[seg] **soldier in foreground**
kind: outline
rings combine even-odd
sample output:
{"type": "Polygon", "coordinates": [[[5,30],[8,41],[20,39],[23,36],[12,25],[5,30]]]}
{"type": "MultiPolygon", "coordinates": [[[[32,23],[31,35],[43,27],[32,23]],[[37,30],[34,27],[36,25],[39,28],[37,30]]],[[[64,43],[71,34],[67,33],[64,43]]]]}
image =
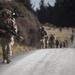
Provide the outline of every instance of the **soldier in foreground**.
{"type": "Polygon", "coordinates": [[[11,62],[12,52],[11,47],[14,43],[14,37],[17,33],[17,25],[15,23],[15,19],[10,18],[13,17],[11,15],[11,11],[7,9],[5,9],[1,11],[0,25],[0,32],[1,44],[3,55],[3,63],[10,63],[11,62]]]}

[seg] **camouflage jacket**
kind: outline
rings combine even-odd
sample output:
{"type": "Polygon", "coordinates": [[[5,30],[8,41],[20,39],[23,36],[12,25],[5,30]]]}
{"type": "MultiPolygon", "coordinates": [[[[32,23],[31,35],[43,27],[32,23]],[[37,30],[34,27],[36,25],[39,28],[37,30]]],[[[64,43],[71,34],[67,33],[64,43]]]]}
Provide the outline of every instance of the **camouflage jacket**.
{"type": "Polygon", "coordinates": [[[1,18],[0,21],[0,29],[6,30],[6,32],[5,33],[1,32],[0,33],[0,37],[10,37],[14,34],[10,33],[10,31],[12,31],[16,33],[17,33],[17,26],[15,22],[15,19],[10,19],[12,18],[5,19],[1,18]],[[9,31],[8,30],[9,28],[9,31]]]}

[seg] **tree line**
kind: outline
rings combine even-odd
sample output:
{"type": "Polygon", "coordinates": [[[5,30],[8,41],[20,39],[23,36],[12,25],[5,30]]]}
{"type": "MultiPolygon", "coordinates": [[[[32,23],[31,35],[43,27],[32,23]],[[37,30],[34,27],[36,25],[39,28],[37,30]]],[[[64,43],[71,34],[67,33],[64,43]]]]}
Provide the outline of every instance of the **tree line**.
{"type": "Polygon", "coordinates": [[[32,4],[31,5],[31,0],[15,0],[22,3],[26,6],[24,7],[26,7],[30,10],[34,12],[37,17],[42,24],[49,23],[50,23],[57,26],[62,27],[66,26],[67,27],[75,27],[75,0],[56,0],[54,7],[52,7],[49,3],[46,5],[44,4],[44,0],[41,0],[39,6],[40,4],[40,8],[38,10],[38,7],[36,11],[33,11],[32,4]]]}
{"type": "Polygon", "coordinates": [[[36,15],[41,23],[43,23],[43,24],[48,22],[49,23],[50,23],[57,26],[64,27],[64,26],[69,27],[75,27],[75,0],[56,0],[55,6],[53,7],[48,3],[46,7],[44,4],[44,0],[41,0],[40,3],[40,9],[38,9],[35,11],[36,15]]]}

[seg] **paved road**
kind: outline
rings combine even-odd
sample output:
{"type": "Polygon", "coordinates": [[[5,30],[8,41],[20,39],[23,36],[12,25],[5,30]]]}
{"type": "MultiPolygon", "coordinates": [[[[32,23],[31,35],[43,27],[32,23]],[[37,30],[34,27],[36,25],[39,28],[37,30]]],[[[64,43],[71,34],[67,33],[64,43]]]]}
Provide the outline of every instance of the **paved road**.
{"type": "Polygon", "coordinates": [[[9,64],[2,64],[1,62],[0,67],[0,75],[75,75],[75,49],[67,49],[63,48],[65,49],[48,49],[40,50],[29,52],[24,54],[24,53],[20,55],[16,55],[18,56],[12,58],[12,62],[9,64]]]}

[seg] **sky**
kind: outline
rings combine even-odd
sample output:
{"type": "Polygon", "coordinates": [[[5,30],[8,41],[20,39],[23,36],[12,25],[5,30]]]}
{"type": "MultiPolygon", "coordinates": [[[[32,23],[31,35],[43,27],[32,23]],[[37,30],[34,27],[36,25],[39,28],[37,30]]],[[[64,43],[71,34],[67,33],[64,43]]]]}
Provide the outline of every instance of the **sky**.
{"type": "MultiPolygon", "coordinates": [[[[36,10],[36,8],[39,8],[40,0],[31,0],[31,2],[33,5],[34,7],[35,5],[34,10],[36,10]]],[[[51,6],[54,6],[54,4],[56,0],[45,0],[45,4],[47,4],[49,2],[51,6]]]]}

